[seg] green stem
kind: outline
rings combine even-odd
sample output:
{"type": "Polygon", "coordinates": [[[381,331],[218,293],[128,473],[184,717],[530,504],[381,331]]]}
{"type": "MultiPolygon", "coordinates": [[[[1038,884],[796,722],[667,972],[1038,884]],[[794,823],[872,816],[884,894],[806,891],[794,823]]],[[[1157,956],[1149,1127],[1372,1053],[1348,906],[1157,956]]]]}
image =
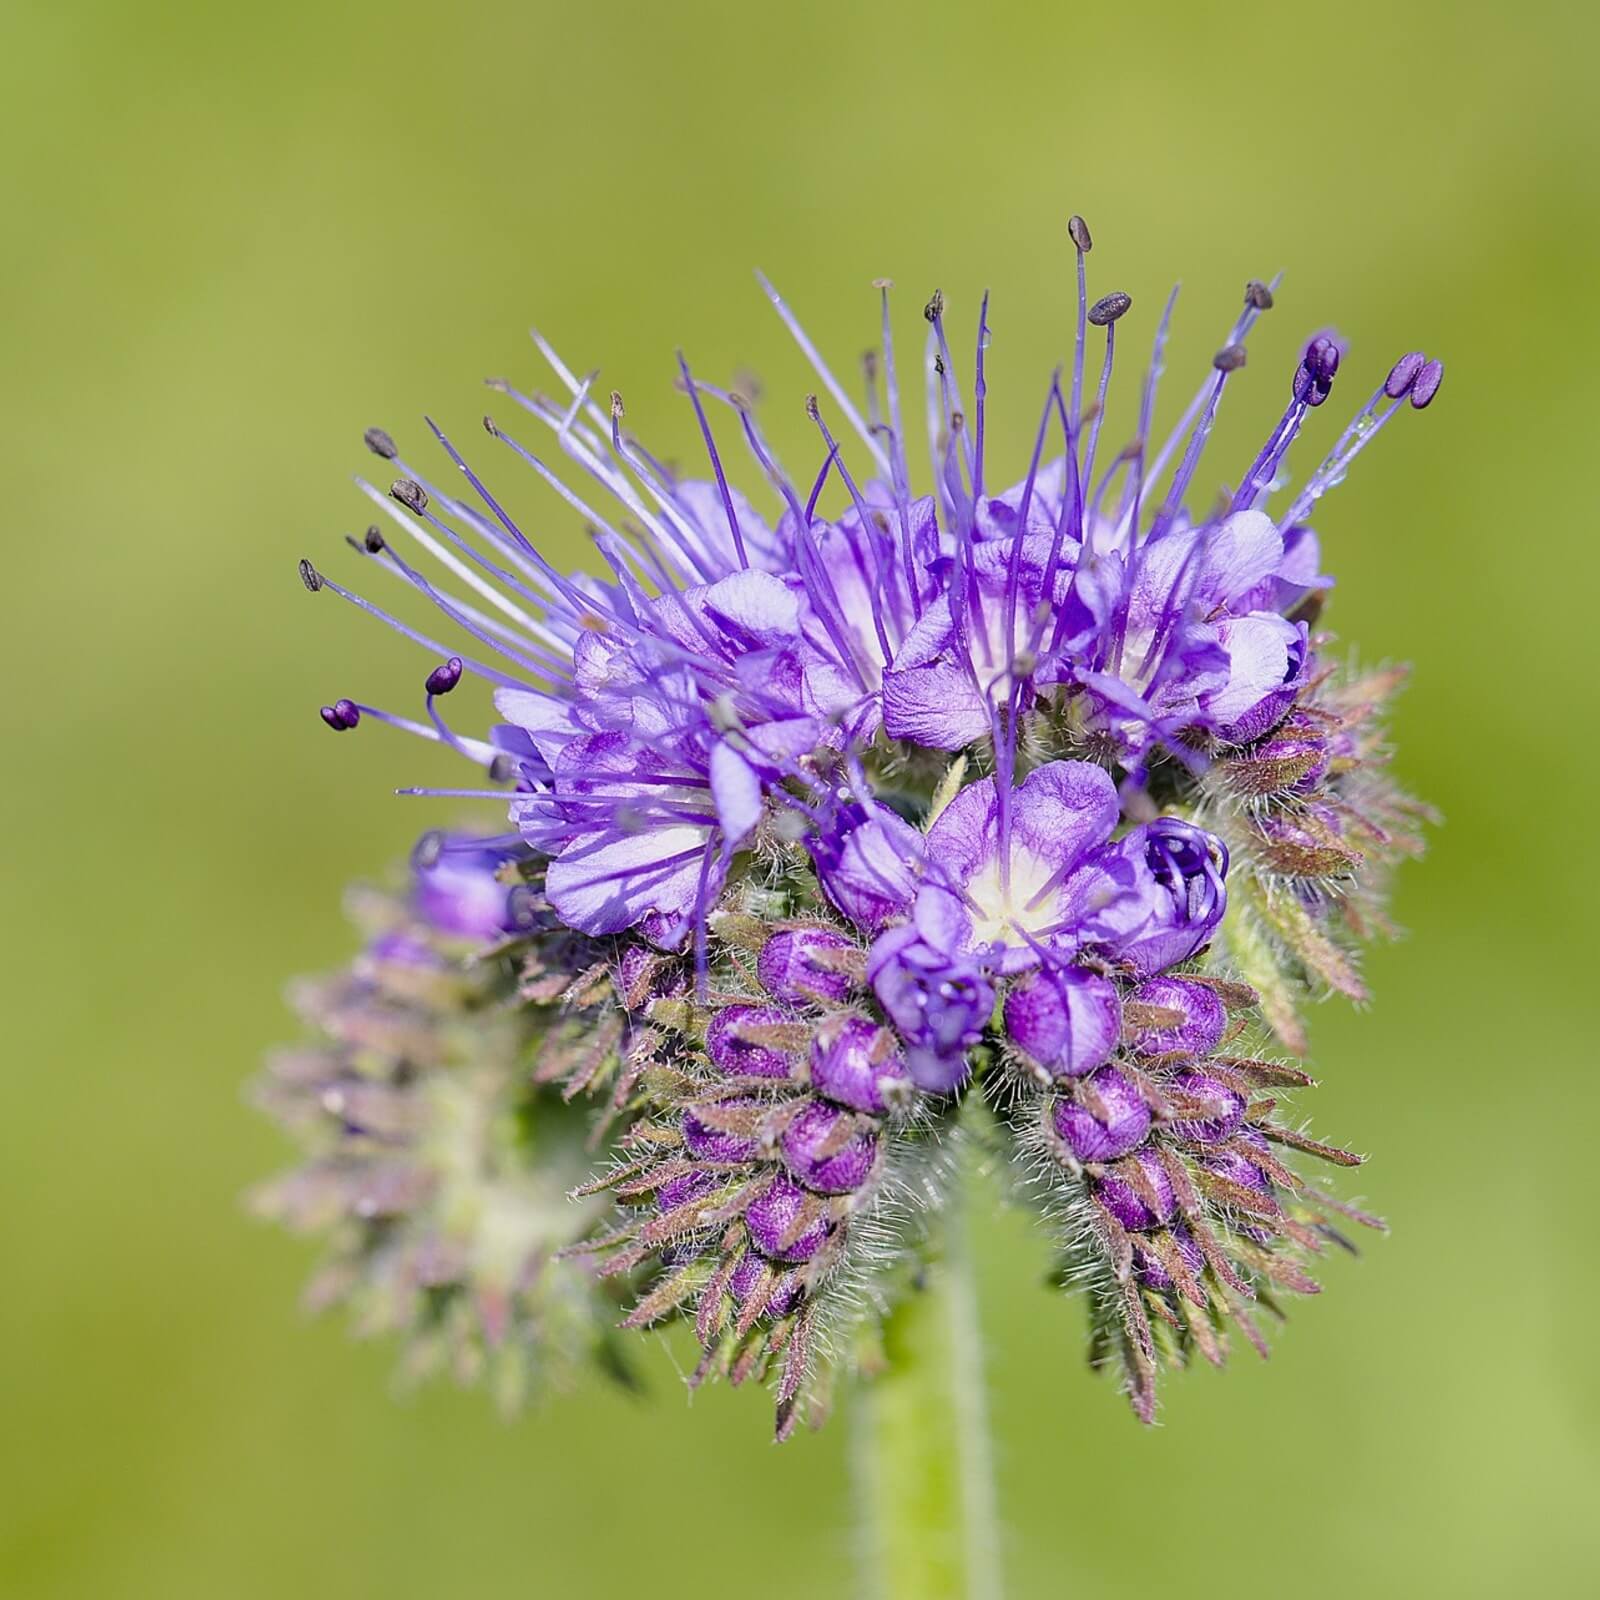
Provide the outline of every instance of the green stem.
{"type": "Polygon", "coordinates": [[[963,1216],[955,1205],[944,1219],[940,1254],[929,1266],[924,1286],[904,1298],[884,1327],[885,1371],[862,1386],[855,1399],[857,1474],[863,1494],[864,1593],[873,1600],[1001,1600],[1000,1554],[989,1444],[980,1328],[963,1216]]]}

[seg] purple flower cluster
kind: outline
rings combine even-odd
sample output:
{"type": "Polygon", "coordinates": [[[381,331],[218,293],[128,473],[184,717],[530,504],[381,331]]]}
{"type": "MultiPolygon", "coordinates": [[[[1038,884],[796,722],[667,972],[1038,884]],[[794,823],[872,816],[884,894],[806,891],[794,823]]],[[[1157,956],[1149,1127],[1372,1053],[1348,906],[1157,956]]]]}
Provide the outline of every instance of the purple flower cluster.
{"type": "Polygon", "coordinates": [[[986,297],[978,314],[969,406],[937,292],[924,308],[929,493],[915,495],[887,292],[860,409],[770,288],[826,399],[807,397],[816,468],[799,479],[781,464],[750,403],[679,368],[707,464],[702,478],[681,476],[624,430],[622,397],[599,398],[539,336],[557,398],[494,384],[554,453],[538,454],[509,425],[485,419],[492,446],[511,453],[588,525],[605,575],[561,573],[506,510],[494,489],[436,427],[434,437],[460,476],[443,485],[376,428],[366,445],[398,474],[387,491],[363,485],[393,526],[372,526],[354,548],[392,581],[419,593],[450,622],[459,654],[325,576],[307,560],[300,574],[422,643],[436,655],[416,720],[341,697],[321,719],[341,733],[378,721],[450,747],[485,773],[475,788],[408,792],[502,800],[510,830],[487,840],[431,838],[418,857],[416,906],[436,930],[492,946],[520,964],[521,995],[566,998],[603,975],[616,1014],[564,1072],[569,1092],[613,1084],[608,1116],[630,1122],[624,1157],[602,1182],[632,1209],[629,1220],[585,1256],[605,1276],[644,1274],[633,1323],[692,1309],[710,1371],[738,1378],[779,1366],[780,1425],[788,1427],[810,1365],[816,1309],[830,1284],[860,1267],[865,1227],[877,1239],[912,1174],[978,1087],[1045,1175],[1053,1204],[1091,1241],[1097,1303],[1114,1306],[1130,1386],[1148,1415],[1154,1341],[1144,1299],[1154,1295],[1182,1339],[1210,1354],[1212,1310],[1244,1319],[1256,1283],[1300,1286],[1288,1247],[1318,1248],[1303,1185],[1264,1148],[1269,1140],[1340,1158],[1271,1121],[1257,1084],[1307,1081],[1266,1061],[1224,1054],[1257,995],[1215,974],[1214,947],[1256,990],[1270,1026],[1299,1047],[1295,999],[1321,985],[1356,992],[1337,918],[1353,935],[1380,920],[1358,890],[1374,866],[1411,847],[1419,811],[1378,775],[1378,713],[1392,684],[1342,681],[1314,630],[1330,580],[1308,518],[1322,496],[1401,408],[1434,401],[1443,369],[1418,353],[1399,360],[1285,506],[1291,451],[1331,394],[1346,351],[1320,332],[1299,350],[1284,412],[1222,502],[1201,514],[1188,501],[1225,393],[1246,364],[1246,343],[1273,289],[1252,280],[1208,373],[1164,437],[1152,427],[1173,299],[1157,321],[1131,442],[1107,460],[1099,448],[1129,297],[1090,302],[1085,259],[1092,248],[1081,217],[1068,229],[1076,250],[1078,306],[1070,372],[1052,375],[1022,477],[1003,488],[988,435],[986,297]],[[491,688],[496,721],[462,732],[444,714],[468,678],[491,688]],[[731,482],[723,451],[736,439],[767,490],[763,504],[731,482]],[[1098,380],[1085,381],[1091,330],[1104,335],[1098,380]]]}

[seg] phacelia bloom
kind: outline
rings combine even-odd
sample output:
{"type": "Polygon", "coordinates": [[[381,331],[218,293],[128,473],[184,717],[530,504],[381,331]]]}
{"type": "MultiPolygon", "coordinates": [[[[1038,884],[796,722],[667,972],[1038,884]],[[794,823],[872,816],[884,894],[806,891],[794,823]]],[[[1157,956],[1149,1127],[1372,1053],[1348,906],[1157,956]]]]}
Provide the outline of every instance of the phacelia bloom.
{"type": "Polygon", "coordinates": [[[1207,372],[1168,432],[1157,432],[1158,383],[1175,295],[1155,323],[1131,442],[1112,453],[1100,439],[1132,300],[1087,294],[1088,228],[1076,217],[1077,337],[1027,441],[997,442],[987,420],[988,299],[979,307],[969,395],[937,292],[923,308],[924,441],[910,438],[888,288],[859,406],[773,290],[770,298],[818,376],[805,404],[816,460],[792,477],[743,394],[677,369],[705,465],[683,474],[625,431],[622,396],[597,392],[536,335],[553,394],[494,383],[520,421],[485,419],[489,443],[473,459],[432,428],[439,479],[377,428],[366,439],[393,481],[363,488],[390,521],[352,542],[359,557],[437,608],[439,642],[303,561],[302,579],[405,631],[432,653],[420,719],[339,697],[320,713],[338,733],[379,721],[448,746],[479,772],[445,796],[500,804],[504,833],[423,854],[414,906],[437,930],[519,955],[507,1016],[553,1006],[567,1095],[590,1094],[612,1154],[575,1205],[609,1192],[619,1215],[563,1245],[558,1259],[631,1297],[627,1325],[688,1318],[705,1352],[694,1378],[773,1378],[781,1433],[825,1410],[831,1372],[869,1322],[911,1291],[980,1100],[1010,1146],[1022,1194],[1056,1225],[1063,1279],[1091,1297],[1094,1359],[1118,1358],[1138,1413],[1152,1416],[1158,1360],[1221,1356],[1230,1324],[1259,1344],[1254,1308],[1314,1285],[1305,1266],[1350,1211],[1299,1171],[1300,1158],[1355,1159],[1306,1135],[1280,1098],[1311,1080],[1272,1048],[1304,1049],[1299,1003],[1323,987],[1359,994],[1355,946],[1382,927],[1382,882],[1425,816],[1387,777],[1381,717],[1398,675],[1347,676],[1318,625],[1330,577],[1310,516],[1397,412],[1433,403],[1443,369],[1418,354],[1395,363],[1316,468],[1296,478],[1295,452],[1350,363],[1333,334],[1308,338],[1287,375],[1284,413],[1215,505],[1191,497],[1214,423],[1274,291],[1252,280],[1207,372]],[[561,572],[506,509],[489,456],[535,477],[591,531],[596,570],[561,572]],[[495,715],[465,729],[443,711],[466,678],[487,686],[495,715]]]}

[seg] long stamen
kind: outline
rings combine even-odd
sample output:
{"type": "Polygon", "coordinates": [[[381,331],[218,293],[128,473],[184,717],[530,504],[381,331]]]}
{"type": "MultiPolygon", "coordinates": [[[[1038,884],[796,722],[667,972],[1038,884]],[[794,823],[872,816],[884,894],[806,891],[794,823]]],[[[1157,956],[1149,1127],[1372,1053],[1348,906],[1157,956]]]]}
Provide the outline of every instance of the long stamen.
{"type": "Polygon", "coordinates": [[[1075,438],[1080,436],[1084,357],[1087,334],[1087,301],[1086,256],[1093,247],[1091,235],[1083,216],[1075,214],[1068,219],[1068,232],[1075,249],[1077,281],[1077,306],[1070,402],[1071,431],[1075,438]]]}
{"type": "Polygon", "coordinates": [[[875,284],[880,290],[885,383],[891,442],[892,480],[900,522],[902,555],[906,581],[914,616],[919,619],[922,614],[921,587],[918,581],[912,545],[909,492],[909,472],[906,455],[889,304],[890,280],[882,279],[875,284]]]}
{"type": "Polygon", "coordinates": [[[824,387],[839,406],[841,411],[862,439],[880,470],[890,476],[891,470],[888,458],[842,387],[781,296],[764,274],[758,271],[756,275],[778,315],[817,374],[824,387]]]}
{"type": "Polygon", "coordinates": [[[712,431],[686,360],[679,351],[679,365],[692,402],[713,467],[740,568],[748,569],[749,562],[731,494],[715,444],[712,431]]]}
{"type": "Polygon", "coordinates": [[[1086,315],[1090,325],[1105,327],[1106,333],[1105,354],[1097,391],[1094,416],[1089,428],[1081,479],[1086,483],[1093,483],[1093,469],[1099,435],[1103,423],[1108,390],[1114,359],[1115,324],[1131,307],[1131,297],[1124,292],[1115,292],[1099,299],[1086,315]]]}

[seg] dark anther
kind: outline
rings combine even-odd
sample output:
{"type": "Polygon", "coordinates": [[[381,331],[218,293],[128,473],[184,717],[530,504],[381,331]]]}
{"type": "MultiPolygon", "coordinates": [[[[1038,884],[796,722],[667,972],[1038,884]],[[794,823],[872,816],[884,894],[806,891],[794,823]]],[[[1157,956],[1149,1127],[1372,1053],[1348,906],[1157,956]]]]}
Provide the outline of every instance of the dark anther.
{"type": "Polygon", "coordinates": [[[499,437],[499,429],[493,418],[488,415],[484,415],[482,419],[482,424],[486,433],[492,437],[499,437]]]}
{"type": "Polygon", "coordinates": [[[1213,358],[1213,366],[1218,372],[1227,373],[1235,371],[1245,366],[1247,357],[1245,347],[1238,344],[1231,344],[1218,351],[1213,358]]]}
{"type": "Polygon", "coordinates": [[[366,552],[370,554],[377,554],[385,548],[384,538],[381,529],[376,525],[371,525],[366,530],[363,542],[366,552]]]}
{"type": "Polygon", "coordinates": [[[1336,374],[1340,363],[1341,355],[1337,342],[1326,335],[1319,335],[1308,344],[1303,359],[1304,368],[1315,377],[1331,381],[1336,374]]]}
{"type": "Polygon", "coordinates": [[[498,783],[510,782],[516,771],[516,764],[512,757],[503,752],[496,755],[489,764],[487,771],[490,781],[498,783]]]}
{"type": "Polygon", "coordinates": [[[1259,311],[1265,311],[1273,308],[1274,298],[1268,286],[1259,280],[1250,280],[1245,287],[1245,303],[1259,311]]]}
{"type": "Polygon", "coordinates": [[[878,354],[876,349],[867,349],[862,356],[862,366],[866,381],[870,384],[876,381],[878,369],[878,354]]]}
{"type": "Polygon", "coordinates": [[[451,657],[444,663],[430,671],[425,681],[425,687],[428,693],[435,696],[447,694],[457,686],[463,673],[463,663],[460,657],[451,657]]]}
{"type": "Polygon", "coordinates": [[[298,564],[298,569],[301,580],[309,592],[315,593],[319,591],[323,584],[323,580],[310,560],[306,558],[301,558],[298,564]]]}
{"type": "Polygon", "coordinates": [[[1096,301],[1089,309],[1087,315],[1088,322],[1096,326],[1108,326],[1123,316],[1131,306],[1131,297],[1127,294],[1119,291],[1107,295],[1096,301]]]}
{"type": "Polygon", "coordinates": [[[364,442],[371,452],[384,459],[394,459],[398,453],[398,447],[390,434],[382,428],[374,427],[367,429],[364,434],[364,442]]]}
{"type": "Polygon", "coordinates": [[[412,480],[403,478],[395,481],[390,490],[391,497],[412,511],[419,514],[425,511],[429,502],[427,493],[419,484],[412,480]]]}
{"type": "Polygon", "coordinates": [[[1422,352],[1411,352],[1402,356],[1391,369],[1384,386],[1385,394],[1392,399],[1399,399],[1410,391],[1425,363],[1426,358],[1422,352]]]}
{"type": "Polygon", "coordinates": [[[1093,247],[1092,238],[1087,223],[1081,215],[1073,214],[1069,219],[1067,226],[1068,232],[1077,250],[1082,253],[1088,253],[1093,247]]]}
{"type": "Polygon", "coordinates": [[[439,829],[426,832],[418,839],[411,852],[411,863],[417,871],[426,871],[432,869],[438,862],[442,854],[445,842],[445,836],[439,829]]]}
{"type": "Polygon", "coordinates": [[[1434,358],[1426,362],[1417,375],[1411,388],[1410,395],[1411,406],[1418,410],[1426,408],[1435,397],[1442,381],[1443,364],[1434,358]]]}
{"type": "Polygon", "coordinates": [[[936,352],[934,359],[934,367],[936,374],[942,376],[945,372],[942,353],[936,352]]]}
{"type": "Polygon", "coordinates": [[[819,420],[819,406],[817,396],[813,393],[806,396],[805,407],[807,415],[813,420],[819,420]]]}
{"type": "Polygon", "coordinates": [[[347,731],[354,728],[360,721],[360,711],[349,699],[341,699],[332,705],[321,707],[319,713],[326,726],[335,731],[347,731]]]}
{"type": "Polygon", "coordinates": [[[926,320],[931,323],[936,322],[942,315],[944,307],[944,300],[941,290],[936,289],[927,302],[924,308],[924,315],[926,320]]]}

